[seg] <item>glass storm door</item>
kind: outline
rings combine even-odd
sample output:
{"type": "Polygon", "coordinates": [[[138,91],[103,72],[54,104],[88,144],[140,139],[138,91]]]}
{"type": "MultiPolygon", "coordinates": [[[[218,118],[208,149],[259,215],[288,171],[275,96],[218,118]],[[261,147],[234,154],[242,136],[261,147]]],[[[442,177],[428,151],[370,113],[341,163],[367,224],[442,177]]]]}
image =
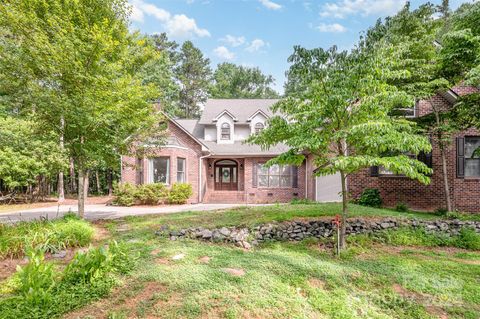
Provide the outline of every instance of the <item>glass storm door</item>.
{"type": "Polygon", "coordinates": [[[215,190],[230,190],[234,191],[238,190],[237,173],[237,164],[235,161],[227,160],[223,160],[215,163],[215,190]]]}

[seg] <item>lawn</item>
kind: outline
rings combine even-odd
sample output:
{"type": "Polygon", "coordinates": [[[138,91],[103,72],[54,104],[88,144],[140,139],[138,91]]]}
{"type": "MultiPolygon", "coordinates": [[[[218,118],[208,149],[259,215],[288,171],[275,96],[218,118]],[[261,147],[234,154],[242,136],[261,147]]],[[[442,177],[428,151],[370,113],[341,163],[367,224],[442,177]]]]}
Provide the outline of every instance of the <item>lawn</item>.
{"type": "MultiPolygon", "coordinates": [[[[108,240],[114,239],[128,249],[127,256],[137,259],[135,270],[125,275],[115,275],[110,287],[116,287],[105,297],[105,290],[88,290],[83,282],[82,291],[84,295],[75,294],[76,301],[55,303],[68,306],[61,309],[51,309],[47,318],[57,317],[68,309],[72,309],[64,318],[310,318],[480,318],[480,252],[450,247],[443,248],[422,246],[423,241],[413,241],[417,246],[386,245],[373,237],[363,236],[349,237],[349,249],[340,257],[333,255],[330,241],[309,239],[298,242],[265,243],[250,250],[245,250],[226,244],[215,244],[189,240],[172,241],[155,235],[155,230],[165,224],[178,228],[200,225],[208,227],[228,225],[252,225],[269,221],[302,218],[318,218],[335,215],[340,210],[337,204],[316,205],[277,205],[266,207],[251,207],[215,212],[187,213],[129,218],[96,225],[96,229],[106,227],[110,233],[108,240]]],[[[367,208],[351,205],[353,216],[405,216],[404,214],[388,210],[367,208]]],[[[42,314],[32,315],[31,309],[25,307],[24,318],[42,318],[42,314]]],[[[434,218],[430,214],[412,213],[415,218],[434,218]]],[[[69,297],[65,292],[61,298],[69,297]]],[[[102,282],[102,277],[96,280],[102,282]]]]}

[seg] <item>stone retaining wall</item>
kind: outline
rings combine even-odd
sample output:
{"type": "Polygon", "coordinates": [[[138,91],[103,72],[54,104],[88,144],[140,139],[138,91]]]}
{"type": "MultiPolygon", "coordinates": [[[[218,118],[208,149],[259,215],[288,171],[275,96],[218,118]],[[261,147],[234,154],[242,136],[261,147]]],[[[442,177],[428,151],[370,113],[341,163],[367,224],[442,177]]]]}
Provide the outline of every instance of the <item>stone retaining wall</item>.
{"type": "MultiPolygon", "coordinates": [[[[290,221],[278,223],[276,222],[256,226],[251,229],[244,227],[225,227],[213,229],[208,229],[201,227],[170,231],[163,229],[157,232],[159,234],[167,234],[171,240],[175,240],[183,238],[189,238],[215,242],[223,242],[232,243],[244,248],[250,248],[250,243],[254,244],[264,241],[298,241],[307,238],[327,238],[332,236],[335,232],[335,228],[330,220],[311,220],[309,221],[290,221]]],[[[348,220],[346,230],[348,235],[371,233],[392,229],[397,229],[401,227],[410,227],[418,229],[423,229],[427,232],[432,233],[432,232],[445,233],[452,236],[457,235],[463,227],[470,227],[480,234],[480,222],[453,220],[433,220],[429,221],[410,219],[401,219],[388,218],[380,220],[360,219],[352,219],[348,220]]]]}

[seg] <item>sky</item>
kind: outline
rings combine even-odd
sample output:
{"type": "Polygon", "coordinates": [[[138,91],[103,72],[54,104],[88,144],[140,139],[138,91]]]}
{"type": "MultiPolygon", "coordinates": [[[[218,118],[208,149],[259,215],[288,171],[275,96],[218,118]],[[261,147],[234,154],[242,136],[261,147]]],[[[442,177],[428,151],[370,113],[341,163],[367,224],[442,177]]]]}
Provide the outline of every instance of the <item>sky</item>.
{"type": "MultiPolygon", "coordinates": [[[[274,88],[282,94],[285,80],[285,72],[289,66],[287,59],[292,54],[294,45],[300,45],[307,48],[321,47],[326,48],[336,44],[340,49],[349,49],[354,46],[362,32],[374,24],[376,20],[396,13],[407,1],[399,0],[128,0],[132,7],[130,28],[148,34],[166,32],[169,38],[181,43],[189,39],[210,59],[213,69],[219,63],[228,62],[251,67],[258,67],[266,74],[272,75],[276,80],[274,88]]],[[[449,0],[453,9],[465,2],[472,2],[472,0],[449,0]]],[[[421,0],[412,0],[410,5],[414,8],[427,1],[421,0]]],[[[439,4],[442,0],[433,0],[432,3],[439,4]]]]}

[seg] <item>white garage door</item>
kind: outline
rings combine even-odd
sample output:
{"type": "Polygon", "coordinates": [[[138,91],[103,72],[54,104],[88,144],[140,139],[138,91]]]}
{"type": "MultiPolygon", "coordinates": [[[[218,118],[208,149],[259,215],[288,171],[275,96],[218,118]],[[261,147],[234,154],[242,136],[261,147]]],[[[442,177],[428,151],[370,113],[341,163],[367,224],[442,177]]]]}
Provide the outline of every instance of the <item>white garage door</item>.
{"type": "Polygon", "coordinates": [[[341,201],[341,181],[340,174],[338,173],[336,174],[316,177],[316,201],[321,202],[336,202],[341,201]]]}

